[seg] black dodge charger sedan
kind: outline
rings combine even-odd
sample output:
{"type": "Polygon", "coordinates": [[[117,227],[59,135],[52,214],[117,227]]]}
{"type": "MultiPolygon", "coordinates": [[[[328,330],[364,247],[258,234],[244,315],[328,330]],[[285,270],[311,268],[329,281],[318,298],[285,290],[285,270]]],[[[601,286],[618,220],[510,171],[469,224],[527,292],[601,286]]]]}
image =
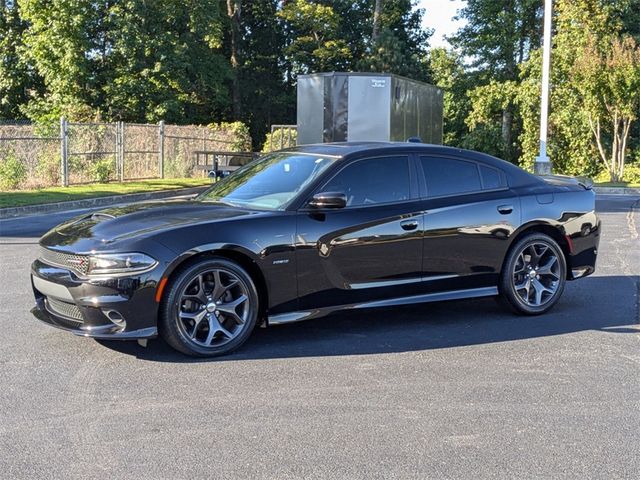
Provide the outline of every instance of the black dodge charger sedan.
{"type": "Polygon", "coordinates": [[[566,282],[594,272],[601,225],[594,211],[595,195],[588,184],[571,177],[536,177],[509,163],[484,154],[440,146],[411,143],[341,143],[303,146],[266,155],[220,180],[195,199],[139,203],[80,216],[58,226],[41,237],[39,258],[32,264],[32,282],[37,304],[32,313],[44,322],[79,335],[105,339],[143,339],[161,335],[173,348],[193,356],[213,356],[228,353],[242,345],[258,324],[291,322],[317,317],[338,309],[357,309],[497,295],[518,314],[533,315],[546,312],[559,300],[566,282]]]}

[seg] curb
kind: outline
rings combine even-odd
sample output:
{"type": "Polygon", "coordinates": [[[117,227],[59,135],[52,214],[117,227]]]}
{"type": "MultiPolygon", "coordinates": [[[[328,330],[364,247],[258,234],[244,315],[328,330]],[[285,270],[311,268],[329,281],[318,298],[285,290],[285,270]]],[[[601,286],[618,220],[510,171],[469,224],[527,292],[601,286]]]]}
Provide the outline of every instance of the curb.
{"type": "Polygon", "coordinates": [[[43,214],[80,209],[106,206],[150,200],[161,199],[169,197],[195,195],[205,190],[208,186],[195,187],[147,192],[142,193],[89,198],[80,200],[59,202],[54,203],[14,207],[0,208],[0,218],[3,219],[38,214],[43,214]]]}
{"type": "Polygon", "coordinates": [[[597,194],[618,195],[625,195],[636,196],[640,195],[640,188],[620,187],[602,187],[594,186],[593,189],[597,194]]]}

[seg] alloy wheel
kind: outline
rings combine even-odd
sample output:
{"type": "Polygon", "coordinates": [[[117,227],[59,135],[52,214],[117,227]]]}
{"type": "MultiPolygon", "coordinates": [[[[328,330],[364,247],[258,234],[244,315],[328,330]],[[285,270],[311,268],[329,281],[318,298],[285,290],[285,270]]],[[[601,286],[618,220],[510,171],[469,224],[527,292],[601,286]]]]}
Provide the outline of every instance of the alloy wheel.
{"type": "Polygon", "coordinates": [[[528,306],[535,307],[542,307],[553,299],[561,284],[561,266],[557,254],[551,246],[542,242],[532,242],[524,246],[519,253],[516,260],[512,277],[513,288],[521,301],[528,306]]]}
{"type": "Polygon", "coordinates": [[[200,347],[211,348],[223,346],[235,339],[245,328],[251,314],[251,303],[249,297],[248,288],[236,274],[224,268],[214,268],[199,273],[189,280],[179,295],[177,317],[179,330],[184,338],[200,347]]]}

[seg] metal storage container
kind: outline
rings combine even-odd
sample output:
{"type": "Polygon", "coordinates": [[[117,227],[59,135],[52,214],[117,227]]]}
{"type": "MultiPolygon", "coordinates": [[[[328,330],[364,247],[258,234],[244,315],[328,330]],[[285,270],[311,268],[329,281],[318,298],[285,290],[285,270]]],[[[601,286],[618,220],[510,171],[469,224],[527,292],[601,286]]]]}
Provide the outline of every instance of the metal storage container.
{"type": "Polygon", "coordinates": [[[391,74],[357,73],[339,73],[333,72],[297,76],[297,110],[298,144],[346,141],[405,141],[410,137],[419,136],[424,143],[441,144],[443,124],[443,91],[435,86],[391,74]]]}

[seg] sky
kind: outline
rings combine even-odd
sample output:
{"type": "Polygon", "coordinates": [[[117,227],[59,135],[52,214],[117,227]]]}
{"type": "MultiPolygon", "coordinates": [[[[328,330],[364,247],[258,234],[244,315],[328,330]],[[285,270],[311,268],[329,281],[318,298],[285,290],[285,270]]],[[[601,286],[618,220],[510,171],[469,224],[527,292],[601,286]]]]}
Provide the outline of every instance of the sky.
{"type": "Polygon", "coordinates": [[[449,35],[453,33],[465,23],[461,21],[455,22],[452,19],[458,10],[464,7],[466,1],[462,0],[419,0],[417,6],[426,10],[423,19],[423,25],[435,30],[433,35],[430,40],[430,46],[435,47],[450,47],[444,38],[445,35],[449,35]]]}

